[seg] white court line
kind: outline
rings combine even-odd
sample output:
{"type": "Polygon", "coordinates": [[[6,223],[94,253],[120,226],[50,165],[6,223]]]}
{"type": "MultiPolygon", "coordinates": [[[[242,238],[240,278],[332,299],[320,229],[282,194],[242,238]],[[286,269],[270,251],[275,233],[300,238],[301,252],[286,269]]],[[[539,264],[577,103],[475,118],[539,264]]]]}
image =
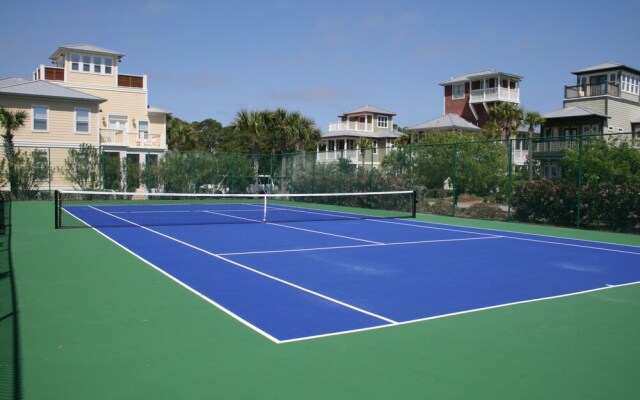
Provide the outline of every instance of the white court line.
{"type": "MultiPolygon", "coordinates": [[[[314,291],[293,283],[255,269],[239,263],[183,241],[150,228],[138,224],[107,212],[91,206],[89,207],[114,218],[119,219],[145,230],[193,249],[249,271],[294,288],[305,292],[331,302],[384,321],[390,324],[397,324],[398,322],[377,314],[368,311],[314,291]]],[[[245,321],[240,319],[241,322],[245,321]]]]}
{"type": "MultiPolygon", "coordinates": [[[[276,223],[267,222],[267,224],[280,227],[297,230],[324,235],[357,241],[359,241],[377,245],[381,245],[384,243],[374,241],[341,235],[320,231],[302,228],[287,225],[276,223]]],[[[255,222],[263,222],[258,220],[245,218],[237,216],[229,215],[211,211],[203,211],[208,213],[221,215],[233,218],[245,220],[255,222]]]]}
{"type": "Polygon", "coordinates": [[[404,242],[377,243],[358,245],[332,246],[326,247],[307,248],[295,249],[271,250],[243,252],[227,253],[220,253],[217,255],[226,256],[243,255],[262,254],[285,253],[312,251],[320,251],[342,249],[362,248],[373,247],[396,246],[406,245],[453,242],[477,240],[498,239],[502,237],[496,236],[490,237],[482,237],[468,238],[450,239],[428,240],[404,242]]]}
{"type": "MultiPolygon", "coordinates": [[[[621,245],[613,243],[595,242],[579,239],[557,237],[553,237],[535,234],[494,230],[490,230],[504,233],[498,237],[508,239],[535,242],[554,245],[582,248],[618,253],[636,255],[640,256],[640,252],[621,250],[595,246],[558,242],[550,240],[537,239],[513,236],[510,236],[509,233],[513,234],[517,234],[530,236],[543,237],[560,240],[568,240],[589,243],[609,244],[614,246],[618,246],[636,248],[633,246],[621,245]]],[[[381,223],[388,223],[414,227],[424,229],[444,230],[448,231],[489,236],[499,236],[487,233],[476,232],[459,229],[434,227],[427,225],[430,222],[415,221],[419,224],[402,223],[397,221],[381,220],[370,219],[366,221],[381,223]]],[[[483,230],[486,228],[476,228],[483,230]]]]}
{"type": "Polygon", "coordinates": [[[608,284],[604,287],[547,297],[526,300],[467,310],[411,320],[398,322],[397,324],[391,325],[374,326],[365,328],[329,333],[280,341],[281,344],[303,341],[346,334],[382,329],[392,326],[396,327],[398,326],[418,323],[438,319],[467,314],[508,307],[511,306],[524,304],[569,297],[596,292],[622,287],[636,285],[640,284],[640,281],[614,285],[608,284]]]}

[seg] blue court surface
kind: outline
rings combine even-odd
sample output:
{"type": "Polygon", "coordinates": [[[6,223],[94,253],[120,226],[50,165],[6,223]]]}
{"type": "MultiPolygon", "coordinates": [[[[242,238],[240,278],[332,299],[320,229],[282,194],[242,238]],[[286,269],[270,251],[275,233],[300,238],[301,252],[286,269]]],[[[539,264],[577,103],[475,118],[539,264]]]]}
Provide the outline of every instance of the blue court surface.
{"type": "Polygon", "coordinates": [[[249,327],[277,343],[281,343],[409,323],[520,303],[549,299],[619,286],[640,283],[640,248],[636,247],[427,223],[409,219],[342,219],[277,223],[195,224],[146,226],[140,214],[130,214],[114,206],[66,208],[66,211],[83,220],[91,219],[93,213],[116,219],[121,223],[95,229],[122,247],[249,327]],[[132,222],[129,227],[122,227],[122,221],[132,222]]]}

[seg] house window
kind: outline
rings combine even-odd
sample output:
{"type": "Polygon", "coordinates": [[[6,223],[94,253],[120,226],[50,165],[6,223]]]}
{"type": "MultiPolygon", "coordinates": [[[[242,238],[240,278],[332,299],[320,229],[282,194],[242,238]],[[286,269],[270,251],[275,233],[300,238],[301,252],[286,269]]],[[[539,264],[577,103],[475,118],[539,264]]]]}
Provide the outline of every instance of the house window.
{"type": "Polygon", "coordinates": [[[387,128],[388,126],[388,117],[386,116],[378,116],[378,120],[377,125],[379,128],[387,128]]]}
{"type": "Polygon", "coordinates": [[[104,73],[107,74],[112,74],[113,59],[111,58],[105,58],[104,61],[104,73]]]}
{"type": "Polygon", "coordinates": [[[452,99],[463,99],[464,97],[464,84],[458,84],[452,86],[452,99]]]}
{"type": "Polygon", "coordinates": [[[331,140],[329,140],[328,143],[328,150],[331,151],[335,151],[335,141],[331,140]]]}
{"type": "Polygon", "coordinates": [[[75,108],[76,124],[76,133],[89,133],[89,116],[90,112],[89,109],[79,108],[75,108]]]}
{"type": "Polygon", "coordinates": [[[621,87],[622,91],[636,95],[640,94],[640,79],[638,76],[626,73],[623,73],[621,77],[621,87]]]}
{"type": "Polygon", "coordinates": [[[85,72],[90,72],[91,62],[91,57],[87,55],[83,56],[82,57],[82,71],[85,72]]]}
{"type": "Polygon", "coordinates": [[[378,141],[377,140],[373,140],[372,143],[372,152],[373,154],[377,154],[378,141]]]}
{"type": "Polygon", "coordinates": [[[149,132],[149,122],[144,120],[140,120],[139,123],[138,128],[140,136],[141,135],[147,136],[149,132]]]}
{"type": "Polygon", "coordinates": [[[101,73],[102,67],[102,58],[100,57],[94,57],[93,60],[93,72],[96,73],[101,73]]]}
{"type": "Polygon", "coordinates": [[[119,131],[128,132],[127,126],[128,118],[126,115],[109,115],[109,129],[119,131]]]}
{"type": "Polygon", "coordinates": [[[49,178],[49,164],[48,151],[40,149],[34,149],[31,154],[33,162],[33,176],[36,181],[47,181],[49,178]]]}
{"type": "Polygon", "coordinates": [[[33,131],[48,131],[48,116],[49,108],[45,106],[32,106],[33,118],[33,131]]]}
{"type": "Polygon", "coordinates": [[[74,71],[79,71],[80,56],[77,54],[72,54],[71,56],[71,60],[72,64],[71,69],[74,71]]]}

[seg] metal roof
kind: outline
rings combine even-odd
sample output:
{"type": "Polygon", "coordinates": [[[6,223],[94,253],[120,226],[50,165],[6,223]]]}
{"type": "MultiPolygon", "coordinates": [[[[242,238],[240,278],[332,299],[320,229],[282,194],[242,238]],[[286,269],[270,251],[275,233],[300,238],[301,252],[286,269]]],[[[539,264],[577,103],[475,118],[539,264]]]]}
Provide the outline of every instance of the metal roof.
{"type": "Polygon", "coordinates": [[[610,62],[606,62],[601,64],[596,65],[572,72],[572,74],[576,75],[586,73],[613,70],[622,69],[630,71],[640,75],[640,70],[622,64],[610,62]]]}
{"type": "Polygon", "coordinates": [[[99,47],[97,46],[86,44],[78,44],[74,45],[67,45],[59,47],[48,59],[55,60],[59,57],[60,53],[65,50],[69,50],[83,52],[115,56],[119,58],[123,57],[125,55],[123,53],[116,51],[99,47]]]}
{"type": "Polygon", "coordinates": [[[0,80],[0,94],[40,97],[44,97],[60,99],[87,101],[99,103],[106,101],[105,99],[91,95],[42,80],[32,81],[20,78],[8,78],[0,80]]]}
{"type": "Polygon", "coordinates": [[[482,78],[489,77],[493,77],[497,76],[506,77],[520,81],[523,77],[516,75],[503,72],[496,71],[492,69],[487,70],[465,74],[457,77],[452,77],[448,80],[440,83],[441,86],[450,85],[450,84],[466,82],[482,78]]]}
{"type": "Polygon", "coordinates": [[[366,113],[370,113],[386,115],[395,116],[396,114],[378,107],[369,105],[365,105],[356,109],[343,114],[338,116],[339,117],[340,117],[357,114],[366,113]]]}
{"type": "Polygon", "coordinates": [[[149,105],[147,108],[148,113],[161,114],[171,115],[172,113],[172,112],[162,109],[161,108],[149,105]]]}
{"type": "Polygon", "coordinates": [[[443,130],[456,130],[479,131],[482,129],[477,126],[472,124],[457,114],[446,114],[446,115],[433,119],[411,127],[407,128],[409,130],[434,130],[438,129],[443,130]]]}
{"type": "Polygon", "coordinates": [[[562,118],[582,117],[591,116],[596,116],[605,118],[609,118],[608,116],[595,111],[587,107],[581,106],[570,106],[564,108],[547,113],[543,114],[543,118],[547,119],[562,118]]]}

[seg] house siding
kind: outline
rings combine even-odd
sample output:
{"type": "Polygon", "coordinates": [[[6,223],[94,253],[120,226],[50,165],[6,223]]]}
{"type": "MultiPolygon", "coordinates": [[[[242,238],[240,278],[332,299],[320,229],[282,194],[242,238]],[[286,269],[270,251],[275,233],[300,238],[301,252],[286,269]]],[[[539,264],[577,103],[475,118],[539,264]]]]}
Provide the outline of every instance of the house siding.
{"type": "Polygon", "coordinates": [[[23,111],[27,113],[27,118],[23,127],[15,131],[15,145],[69,146],[76,147],[83,143],[98,145],[97,124],[97,115],[98,109],[97,105],[80,102],[54,100],[50,99],[27,98],[6,100],[0,96],[0,104],[11,104],[10,109],[23,111]],[[35,105],[49,107],[48,122],[47,132],[33,131],[33,112],[32,107],[35,105]],[[75,134],[75,108],[85,108],[90,110],[89,121],[89,133],[75,134]]]}
{"type": "Polygon", "coordinates": [[[117,85],[117,75],[115,74],[110,75],[93,73],[85,72],[78,72],[67,69],[67,78],[66,83],[72,85],[76,84],[81,85],[95,86],[116,87],[117,85]]]}

